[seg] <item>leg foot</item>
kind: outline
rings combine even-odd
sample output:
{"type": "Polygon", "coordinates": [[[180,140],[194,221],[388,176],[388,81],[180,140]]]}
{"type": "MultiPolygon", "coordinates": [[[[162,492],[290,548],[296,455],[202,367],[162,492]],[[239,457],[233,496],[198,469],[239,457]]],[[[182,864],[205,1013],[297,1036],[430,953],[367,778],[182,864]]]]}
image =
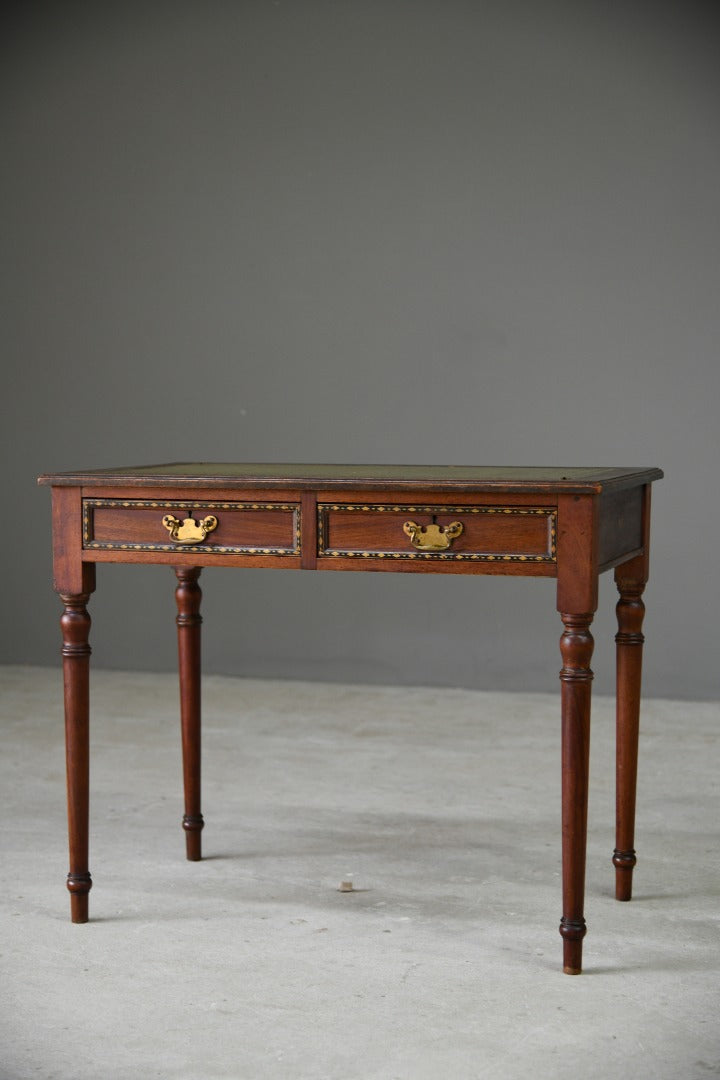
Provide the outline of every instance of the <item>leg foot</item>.
{"type": "Polygon", "coordinates": [[[89,918],[88,909],[88,895],[92,885],[91,874],[67,874],[67,887],[70,892],[71,918],[72,923],[87,923],[89,918]]]}
{"type": "Polygon", "coordinates": [[[579,975],[582,971],[582,941],[586,933],[586,927],[584,919],[578,922],[573,923],[563,917],[560,924],[560,933],[563,938],[563,973],[571,975],[579,975]]]}
{"type": "Polygon", "coordinates": [[[621,851],[615,849],[612,860],[616,870],[615,897],[617,901],[630,901],[632,896],[632,873],[637,861],[635,851],[621,851]]]}
{"type": "Polygon", "coordinates": [[[204,821],[202,815],[192,816],[187,814],[183,816],[182,826],[185,831],[186,839],[186,857],[188,861],[200,861],[202,857],[201,848],[201,831],[204,826],[204,821]]]}

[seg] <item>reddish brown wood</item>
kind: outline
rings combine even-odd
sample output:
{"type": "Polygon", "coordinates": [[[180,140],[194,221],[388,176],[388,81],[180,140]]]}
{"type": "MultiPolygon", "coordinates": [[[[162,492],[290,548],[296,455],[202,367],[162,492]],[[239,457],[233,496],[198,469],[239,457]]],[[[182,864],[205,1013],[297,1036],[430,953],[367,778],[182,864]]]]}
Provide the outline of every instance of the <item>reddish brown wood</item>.
{"type": "Polygon", "coordinates": [[[221,566],[291,569],[301,569],[301,555],[228,554],[210,550],[206,552],[177,549],[167,550],[146,550],[124,549],[118,547],[111,550],[105,549],[86,549],[82,556],[89,563],[112,563],[181,566],[221,566]]]}
{"type": "Polygon", "coordinates": [[[429,503],[417,500],[407,504],[360,504],[356,502],[321,504],[319,509],[322,537],[321,555],[333,557],[332,552],[344,554],[362,552],[373,558],[377,553],[405,556],[416,551],[403,529],[403,523],[409,519],[420,525],[436,524],[446,526],[456,521],[462,524],[462,532],[443,554],[444,558],[473,555],[501,559],[506,556],[538,561],[542,559],[554,560],[554,508],[520,507],[492,505],[474,507],[460,504],[446,508],[440,503],[433,504],[432,497],[429,503]]]}
{"type": "Polygon", "coordinates": [[[315,569],[317,565],[317,506],[315,493],[309,491],[303,491],[301,498],[301,557],[303,569],[315,569]]]}
{"type": "MultiPolygon", "coordinates": [[[[327,489],[320,490],[317,495],[318,505],[325,508],[339,502],[368,507],[384,504],[390,507],[403,505],[404,510],[389,516],[398,520],[381,523],[388,512],[369,511],[358,515],[363,535],[353,539],[374,539],[378,546],[377,554],[370,554],[367,558],[344,555],[318,555],[317,569],[335,571],[362,571],[486,575],[555,577],[558,570],[555,560],[537,561],[529,556],[525,561],[515,560],[507,561],[499,557],[493,560],[459,559],[452,557],[452,552],[463,553],[456,545],[461,542],[467,546],[467,536],[461,536],[454,542],[447,558],[400,559],[379,550],[384,546],[397,552],[413,550],[408,537],[401,531],[406,509],[408,519],[416,520],[417,515],[408,508],[429,505],[437,506],[436,520],[443,525],[460,517],[446,508],[457,506],[519,509],[543,507],[548,513],[539,517],[541,524],[535,526],[534,541],[544,543],[544,551],[550,551],[552,541],[549,518],[558,502],[553,492],[494,494],[464,493],[460,503],[455,492],[428,490],[402,493],[393,499],[368,489],[353,491],[340,500],[337,493],[327,489]],[[400,548],[396,542],[398,531],[404,547],[400,548]]],[[[515,528],[503,515],[488,515],[494,523],[475,550],[490,546],[488,554],[499,553],[515,528]]],[[[318,515],[323,527],[323,550],[342,550],[327,544],[327,509],[322,509],[318,515]]],[[[338,539],[334,526],[346,512],[332,512],[333,539],[338,539]]],[[[512,541],[515,545],[514,554],[521,554],[516,532],[512,541]]],[[[473,523],[471,536],[478,537],[473,523]]],[[[358,550],[347,545],[347,550],[358,550]]]]}
{"type": "Polygon", "coordinates": [[[83,498],[101,499],[144,500],[171,501],[175,500],[202,501],[253,502],[300,503],[300,489],[292,489],[275,487],[264,489],[254,487],[244,488],[223,486],[200,489],[196,486],[188,488],[176,485],[159,487],[155,486],[132,485],[127,487],[102,485],[88,485],[81,489],[83,498]]]}
{"type": "Polygon", "coordinates": [[[298,545],[297,524],[298,505],[251,500],[186,500],[177,497],[173,500],[111,499],[84,498],[87,522],[87,535],[83,538],[86,548],[94,544],[138,544],[166,547],[173,544],[162,518],[169,513],[181,520],[189,516],[201,521],[209,513],[217,518],[217,526],[199,546],[209,551],[225,548],[247,547],[294,552],[298,545]],[[157,504],[152,506],[143,505],[149,502],[157,504]]]}
{"type": "Polygon", "coordinates": [[[403,560],[385,556],[364,559],[346,556],[317,558],[317,571],[361,571],[430,574],[492,575],[538,577],[555,577],[557,573],[557,563],[549,561],[536,562],[532,560],[520,561],[508,561],[497,559],[493,561],[445,559],[431,558],[427,559],[403,560]]]}
{"type": "Polygon", "coordinates": [[[559,931],[563,939],[563,969],[566,974],[580,974],[582,969],[582,941],[586,933],[584,904],[589,762],[591,688],[593,674],[590,665],[594,642],[589,629],[593,613],[574,614],[560,613],[565,629],[559,641],[563,664],[560,674],[562,717],[562,845],[563,867],[563,913],[559,931]]]}
{"type": "Polygon", "coordinates": [[[557,594],[557,611],[562,612],[596,612],[598,602],[598,500],[593,497],[574,495],[560,495],[558,499],[557,547],[558,575],[557,594]]]}
{"type": "Polygon", "coordinates": [[[52,488],[53,551],[53,588],[59,593],[73,594],[92,593],[95,588],[95,566],[83,561],[82,540],[82,513],[81,492],[79,488],[62,487],[52,488]]]}
{"type": "MultiPolygon", "coordinates": [[[[87,866],[88,704],[89,619],[85,603],[94,586],[95,562],[171,564],[176,569],[186,838],[188,859],[200,859],[202,819],[200,808],[200,567],[211,564],[289,568],[557,576],[557,605],[563,621],[561,676],[563,795],[563,915],[561,925],[566,973],[581,972],[588,787],[592,637],[589,628],[597,606],[598,572],[618,564],[618,821],[616,859],[620,898],[629,897],[633,835],[640,675],[642,588],[647,576],[650,483],[663,475],[658,469],[491,469],[482,467],[206,465],[201,463],[45,475],[39,482],[53,484],[54,581],[67,606],[63,619],[71,868],[69,879],[73,920],[86,920],[90,878],[87,866]],[[85,545],[102,536],[108,547],[83,547],[82,498],[126,500],[269,501],[301,505],[301,540],[299,553],[279,556],[215,551],[220,533],[212,533],[206,549],[141,550],[122,545],[143,542],[155,508],[99,507],[85,545]],[[436,523],[445,524],[459,516],[458,505],[543,508],[547,517],[533,522],[516,515],[469,516],[462,544],[453,551],[468,558],[402,560],[391,557],[398,550],[379,517],[362,513],[353,520],[339,516],[322,520],[326,555],[318,559],[317,503],[402,504],[412,519],[427,520],[409,505],[437,505],[436,523]],[[553,510],[557,511],[555,559],[536,561],[532,553],[553,551],[548,526],[553,510]],[[524,561],[471,559],[479,552],[530,556],[524,561]],[[348,554],[361,546],[367,558],[348,554]]],[[[276,541],[293,512],[287,518],[267,520],[276,541]]]]}
{"type": "Polygon", "coordinates": [[[642,506],[642,553],[616,567],[614,577],[620,596],[616,609],[618,624],[616,639],[616,844],[612,859],[616,870],[616,900],[629,901],[632,895],[633,870],[636,864],[635,839],[635,818],[643,642],[642,628],[645,610],[642,596],[649,573],[651,488],[649,483],[640,489],[642,506]]]}
{"type": "Polygon", "coordinates": [[[202,594],[198,581],[201,570],[196,567],[180,567],[175,570],[178,582],[176,589],[180,698],[185,813],[181,822],[186,836],[186,856],[189,861],[201,860],[201,834],[204,824],[201,808],[201,630],[202,618],[200,611],[202,594]]]}
{"type": "Polygon", "coordinates": [[[591,689],[593,675],[590,665],[594,642],[589,628],[597,606],[598,588],[598,499],[579,495],[561,495],[558,499],[558,571],[557,604],[565,629],[560,640],[562,666],[561,673],[562,753],[562,843],[563,911],[559,932],[563,938],[564,973],[580,975],[582,968],[582,943],[585,935],[584,902],[589,760],[591,689]]]}
{"type": "Polygon", "coordinates": [[[61,618],[66,746],[67,802],[69,842],[69,872],[67,876],[67,887],[70,892],[71,918],[74,923],[88,922],[88,894],[92,885],[88,861],[89,817],[89,665],[91,649],[88,641],[91,621],[86,607],[90,593],[71,594],[63,593],[64,610],[61,618]]]}
{"type": "MultiPolygon", "coordinates": [[[[643,636],[642,627],[645,609],[642,598],[645,582],[639,578],[635,580],[628,576],[631,572],[625,563],[616,573],[616,581],[620,595],[616,608],[619,633],[615,636],[617,681],[616,714],[617,743],[616,758],[616,846],[613,856],[613,863],[616,869],[616,899],[626,901],[631,899],[633,870],[636,864],[634,837],[640,708],[643,636]]],[[[643,558],[632,562],[637,564],[635,572],[642,572],[643,558]]]]}

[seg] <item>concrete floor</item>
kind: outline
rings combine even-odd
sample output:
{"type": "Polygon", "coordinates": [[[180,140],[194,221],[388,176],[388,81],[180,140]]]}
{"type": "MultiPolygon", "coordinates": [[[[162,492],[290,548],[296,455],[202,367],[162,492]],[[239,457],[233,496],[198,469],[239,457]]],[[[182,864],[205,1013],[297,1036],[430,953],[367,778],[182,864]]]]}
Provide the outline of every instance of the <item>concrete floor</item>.
{"type": "Polygon", "coordinates": [[[60,675],[51,669],[2,668],[3,918],[0,1076],[5,1080],[120,1080],[124,1078],[346,1080],[576,1079],[690,1080],[720,1075],[720,982],[717,705],[647,701],[643,718],[635,901],[618,905],[613,893],[613,708],[606,698],[594,702],[584,976],[561,974],[558,699],[550,696],[207,678],[204,689],[205,861],[193,864],[183,860],[175,679],[167,675],[93,672],[91,924],[73,927],[68,920],[60,675]],[[336,888],[347,871],[353,873],[356,892],[342,894],[336,888]]]}

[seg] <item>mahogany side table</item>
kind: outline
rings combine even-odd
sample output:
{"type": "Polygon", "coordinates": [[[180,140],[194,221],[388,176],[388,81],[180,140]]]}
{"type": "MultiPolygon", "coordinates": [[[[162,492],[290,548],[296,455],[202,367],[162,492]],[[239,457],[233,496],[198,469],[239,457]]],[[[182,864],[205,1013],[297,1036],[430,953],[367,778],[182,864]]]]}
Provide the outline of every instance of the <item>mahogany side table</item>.
{"type": "Polygon", "coordinates": [[[557,606],[564,628],[560,639],[562,736],[562,936],[565,974],[580,974],[585,933],[584,900],[593,637],[589,629],[597,606],[599,574],[613,567],[618,590],[617,681],[616,847],[613,855],[617,900],[629,900],[635,863],[634,830],[644,604],[641,598],[648,575],[651,482],[664,476],[657,468],[528,468],[227,464],[183,463],[42,475],[37,482],[52,486],[54,588],[61,595],[70,867],[67,879],[73,923],[87,922],[91,877],[88,864],[89,794],[89,595],[94,591],[96,563],[166,564],[175,568],[185,815],[186,858],[201,859],[200,750],[200,571],[205,566],[223,566],[455,574],[493,574],[557,578],[557,606]]]}

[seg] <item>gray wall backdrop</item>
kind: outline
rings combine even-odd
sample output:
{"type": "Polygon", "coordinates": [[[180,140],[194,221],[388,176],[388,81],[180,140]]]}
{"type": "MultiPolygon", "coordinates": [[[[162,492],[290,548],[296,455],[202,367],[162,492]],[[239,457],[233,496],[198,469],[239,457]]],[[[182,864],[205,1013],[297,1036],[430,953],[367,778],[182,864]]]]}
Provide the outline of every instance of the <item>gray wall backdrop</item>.
{"type": "MultiPolygon", "coordinates": [[[[646,688],[653,696],[718,696],[717,616],[720,188],[718,33],[707,4],[436,0],[177,0],[168,3],[18,4],[2,32],[3,405],[4,661],[57,664],[59,603],[51,590],[49,497],[33,483],[39,471],[200,458],[206,460],[661,465],[668,475],[655,488],[653,575],[648,592],[646,688]]],[[[215,570],[204,573],[205,670],[235,674],[546,690],[557,687],[559,625],[552,581],[215,570]]],[[[101,567],[92,608],[96,665],[169,670],[175,664],[173,576],[169,569],[101,567]]],[[[596,626],[596,689],[612,689],[615,586],[606,574],[596,626]]]]}

